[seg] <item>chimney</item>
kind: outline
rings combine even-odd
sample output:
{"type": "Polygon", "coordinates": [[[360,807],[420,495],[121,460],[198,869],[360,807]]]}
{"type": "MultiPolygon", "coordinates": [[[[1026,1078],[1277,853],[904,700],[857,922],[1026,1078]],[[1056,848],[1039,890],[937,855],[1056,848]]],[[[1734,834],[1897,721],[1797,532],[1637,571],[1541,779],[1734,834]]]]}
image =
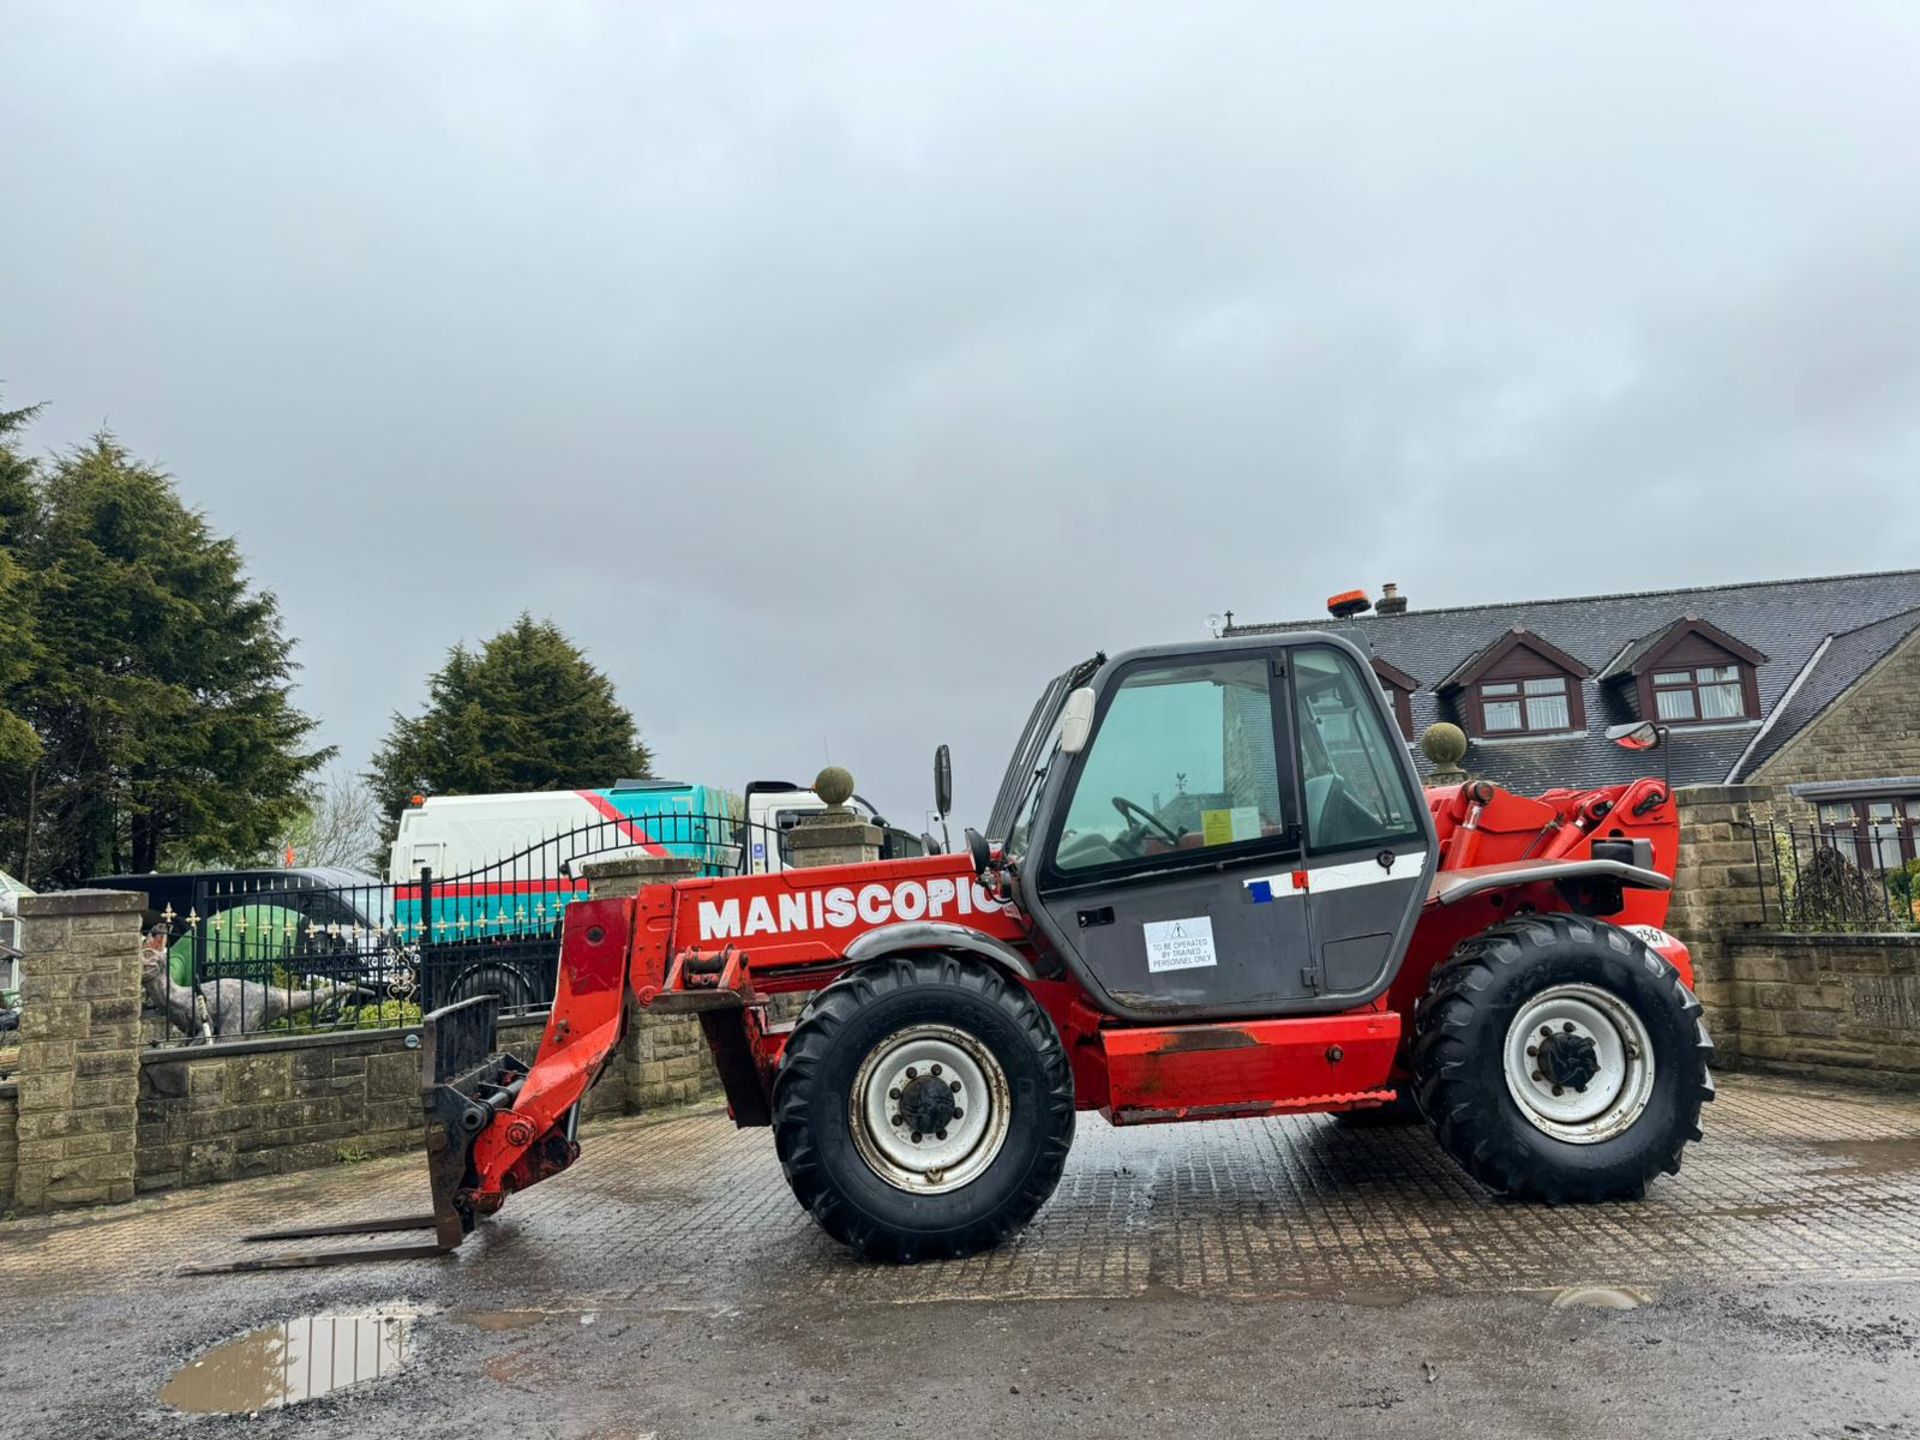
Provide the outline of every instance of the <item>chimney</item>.
{"type": "Polygon", "coordinates": [[[1398,594],[1397,583],[1388,582],[1382,585],[1382,593],[1375,607],[1376,614],[1384,616],[1405,613],[1408,607],[1408,599],[1398,594]]]}

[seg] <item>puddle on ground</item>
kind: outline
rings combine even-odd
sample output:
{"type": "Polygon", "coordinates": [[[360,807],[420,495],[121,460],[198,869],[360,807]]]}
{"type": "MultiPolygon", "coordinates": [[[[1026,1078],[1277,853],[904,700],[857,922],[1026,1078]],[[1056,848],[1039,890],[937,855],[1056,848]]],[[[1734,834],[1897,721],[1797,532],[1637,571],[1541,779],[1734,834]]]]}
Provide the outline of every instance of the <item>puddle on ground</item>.
{"type": "Polygon", "coordinates": [[[1815,1153],[1846,1162],[1850,1168],[1848,1173],[1855,1176],[1873,1176],[1899,1174],[1920,1170],[1920,1137],[1893,1137],[1866,1139],[1843,1139],[1802,1142],[1815,1153]]]}
{"type": "Polygon", "coordinates": [[[1410,1305],[1415,1298],[1410,1292],[1394,1290],[1352,1290],[1330,1289],[1314,1297],[1334,1303],[1362,1308],[1397,1308],[1410,1305]]]}
{"type": "Polygon", "coordinates": [[[456,1310],[448,1316],[453,1322],[485,1331],[503,1331],[530,1328],[550,1318],[550,1312],[536,1309],[506,1309],[502,1310],[456,1310]]]}
{"type": "Polygon", "coordinates": [[[411,1357],[417,1308],[389,1306],[364,1311],[315,1314],[266,1325],[215,1347],[177,1371],[160,1392],[161,1403],[192,1414],[235,1414],[277,1409],[373,1382],[404,1367],[411,1357]]]}
{"type": "Polygon", "coordinates": [[[1550,1302],[1551,1308],[1560,1309],[1584,1308],[1622,1311],[1633,1310],[1658,1301],[1658,1293],[1650,1290],[1626,1287],[1582,1286],[1561,1290],[1553,1295],[1550,1302]]]}

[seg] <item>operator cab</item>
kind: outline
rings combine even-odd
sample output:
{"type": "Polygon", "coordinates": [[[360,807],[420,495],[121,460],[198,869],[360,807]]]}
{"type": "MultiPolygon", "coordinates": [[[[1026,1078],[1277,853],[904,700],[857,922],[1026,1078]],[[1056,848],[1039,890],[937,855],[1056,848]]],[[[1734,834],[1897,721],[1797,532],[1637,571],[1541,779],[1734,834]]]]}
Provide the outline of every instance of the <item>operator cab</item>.
{"type": "Polygon", "coordinates": [[[1087,662],[1053,681],[1028,723],[989,825],[1015,864],[1019,901],[1063,964],[1119,1014],[1138,1019],[1278,1014],[1350,1008],[1379,994],[1392,978],[1436,863],[1433,827],[1412,762],[1373,671],[1355,647],[1335,635],[1305,633],[1215,641],[1200,647],[1161,647],[1087,662]]]}

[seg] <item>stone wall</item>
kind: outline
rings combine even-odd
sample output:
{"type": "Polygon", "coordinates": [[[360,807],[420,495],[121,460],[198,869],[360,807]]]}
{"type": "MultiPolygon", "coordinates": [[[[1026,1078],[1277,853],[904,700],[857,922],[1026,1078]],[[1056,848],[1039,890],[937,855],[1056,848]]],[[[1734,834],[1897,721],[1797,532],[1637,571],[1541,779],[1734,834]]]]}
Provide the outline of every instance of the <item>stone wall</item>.
{"type": "MultiPolygon", "coordinates": [[[[350,1162],[421,1146],[420,1051],[407,1045],[413,1031],[317,1033],[149,1050],[142,1056],[137,1139],[137,1188],[143,1192],[350,1162]]],[[[706,1050],[693,1021],[643,1027],[650,1045],[660,1051],[659,1070],[640,1074],[618,1050],[587,1099],[583,1120],[682,1103],[706,1092],[698,1069],[706,1050]],[[688,1025],[701,1054],[682,1060],[688,1025]]],[[[501,1047],[531,1061],[538,1049],[545,1017],[503,1019],[498,1036],[501,1047]]]]}
{"type": "MultiPolygon", "coordinates": [[[[0,1093],[0,1208],[36,1210],[127,1199],[141,1192],[345,1162],[421,1144],[418,1031],[399,1030],[269,1035],[198,1045],[155,1046],[141,1016],[139,921],[145,897],[119,892],[74,892],[23,901],[23,938],[28,955],[19,1076],[0,1093]]],[[[585,1120],[684,1103],[718,1091],[718,1082],[696,1019],[638,1014],[585,1102],[585,1120]]],[[[545,1016],[502,1020],[501,1046],[531,1061],[539,1049],[545,1016]]]]}
{"type": "Polygon", "coordinates": [[[345,1032],[150,1050],[142,1058],[136,1155],[138,1189],[148,1191],[318,1166],[420,1146],[419,1051],[407,1048],[399,1032],[345,1032]]]}
{"type": "Polygon", "coordinates": [[[1792,783],[1920,775],[1920,716],[1916,715],[1915,696],[1920,694],[1920,632],[1913,634],[1869,672],[1856,686],[1755,772],[1755,780],[1777,785],[1792,783]]]}
{"type": "Polygon", "coordinates": [[[11,1082],[0,1082],[0,1215],[10,1213],[13,1207],[17,1166],[17,1085],[11,1082]]]}
{"type": "Polygon", "coordinates": [[[1920,936],[1830,934],[1810,935],[1758,932],[1730,938],[1726,945],[1731,969],[1730,1004],[1737,1013],[1743,1063],[1823,1077],[1920,1088],[1920,936]]]}
{"type": "MultiPolygon", "coordinates": [[[[662,1106],[681,1104],[721,1093],[720,1078],[696,1016],[653,1015],[634,1007],[637,1013],[630,1026],[626,1052],[626,1110],[635,1113],[662,1106]]],[[[615,1077],[608,1078],[598,1088],[609,1091],[609,1104],[615,1091],[615,1077]]]]}

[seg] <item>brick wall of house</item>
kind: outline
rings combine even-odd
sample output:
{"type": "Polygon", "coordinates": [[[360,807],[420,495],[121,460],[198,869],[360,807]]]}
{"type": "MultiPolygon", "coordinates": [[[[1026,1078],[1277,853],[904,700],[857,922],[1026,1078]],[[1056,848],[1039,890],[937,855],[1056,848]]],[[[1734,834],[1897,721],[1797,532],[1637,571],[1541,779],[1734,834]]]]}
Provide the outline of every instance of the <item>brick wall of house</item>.
{"type": "Polygon", "coordinates": [[[1837,1079],[1869,1079],[1906,1088],[1920,1087],[1920,935],[1750,934],[1731,937],[1726,944],[1731,970],[1730,1002],[1737,1014],[1743,1061],[1837,1079]]]}
{"type": "Polygon", "coordinates": [[[1914,633],[1876,666],[1851,690],[1755,772],[1754,781],[1774,785],[1805,782],[1920,775],[1920,663],[1920,632],[1914,633]]]}

